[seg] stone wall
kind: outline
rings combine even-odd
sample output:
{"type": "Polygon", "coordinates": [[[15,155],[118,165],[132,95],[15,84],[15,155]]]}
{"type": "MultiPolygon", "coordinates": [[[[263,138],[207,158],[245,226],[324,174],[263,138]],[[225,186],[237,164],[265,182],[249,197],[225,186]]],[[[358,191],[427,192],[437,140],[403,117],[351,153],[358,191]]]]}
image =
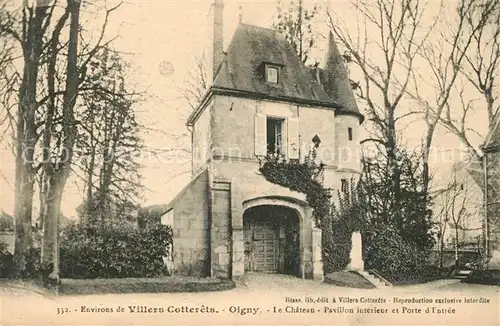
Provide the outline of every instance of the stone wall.
{"type": "Polygon", "coordinates": [[[211,238],[210,242],[211,252],[211,276],[225,278],[231,277],[231,256],[232,250],[231,246],[232,242],[231,225],[231,182],[226,180],[214,179],[212,183],[211,192],[212,204],[210,210],[211,238]]]}
{"type": "MultiPolygon", "coordinates": [[[[302,158],[307,155],[313,144],[311,139],[317,134],[321,140],[319,150],[323,163],[331,167],[336,167],[335,155],[336,145],[335,131],[336,125],[335,111],[330,109],[302,106],[290,103],[257,100],[216,95],[214,102],[211,131],[213,148],[213,154],[218,157],[226,157],[245,159],[255,159],[255,126],[254,121],[256,113],[286,119],[298,119],[300,153],[302,158]]],[[[288,141],[286,123],[283,132],[284,142],[288,141]]]]}
{"type": "Polygon", "coordinates": [[[359,121],[357,117],[346,115],[339,115],[335,117],[335,127],[336,151],[335,149],[336,157],[336,165],[341,170],[360,172],[361,168],[360,161],[359,134],[359,121]],[[349,140],[349,134],[348,130],[350,127],[352,131],[352,140],[349,140]]]}
{"type": "Polygon", "coordinates": [[[211,149],[212,151],[211,142],[211,138],[212,130],[211,132],[212,110],[212,104],[209,104],[201,114],[196,123],[193,127],[192,134],[192,151],[191,155],[192,161],[192,173],[195,174],[199,173],[200,171],[209,160],[211,156],[211,149]]]}
{"type": "Polygon", "coordinates": [[[210,238],[209,211],[209,170],[205,170],[193,179],[171,203],[174,219],[173,227],[174,237],[174,257],[175,273],[183,275],[209,276],[210,272],[210,260],[208,254],[210,238]]]}

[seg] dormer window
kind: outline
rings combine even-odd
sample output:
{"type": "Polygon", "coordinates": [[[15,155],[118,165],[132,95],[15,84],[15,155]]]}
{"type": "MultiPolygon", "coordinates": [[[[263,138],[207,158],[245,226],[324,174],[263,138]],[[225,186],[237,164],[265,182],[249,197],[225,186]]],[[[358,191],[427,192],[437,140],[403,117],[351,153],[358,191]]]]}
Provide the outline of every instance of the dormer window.
{"type": "Polygon", "coordinates": [[[280,70],[278,66],[270,65],[266,64],[265,69],[265,76],[266,82],[273,84],[278,84],[279,80],[279,74],[280,70]]]}

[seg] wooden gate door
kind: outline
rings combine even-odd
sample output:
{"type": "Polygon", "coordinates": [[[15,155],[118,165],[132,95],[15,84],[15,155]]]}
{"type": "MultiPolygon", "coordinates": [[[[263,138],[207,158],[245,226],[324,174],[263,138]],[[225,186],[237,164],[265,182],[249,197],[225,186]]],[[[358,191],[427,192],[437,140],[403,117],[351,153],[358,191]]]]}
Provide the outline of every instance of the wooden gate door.
{"type": "Polygon", "coordinates": [[[278,239],[277,232],[270,226],[258,221],[244,221],[244,228],[245,254],[244,256],[245,271],[249,271],[269,273],[276,273],[278,268],[278,239]]]}
{"type": "Polygon", "coordinates": [[[253,230],[252,225],[249,220],[244,220],[244,270],[247,271],[252,271],[253,261],[252,263],[253,258],[252,241],[252,232],[253,230]]]}
{"type": "Polygon", "coordinates": [[[260,272],[273,273],[277,272],[277,240],[276,231],[266,225],[255,225],[253,234],[254,248],[254,271],[260,272]]]}

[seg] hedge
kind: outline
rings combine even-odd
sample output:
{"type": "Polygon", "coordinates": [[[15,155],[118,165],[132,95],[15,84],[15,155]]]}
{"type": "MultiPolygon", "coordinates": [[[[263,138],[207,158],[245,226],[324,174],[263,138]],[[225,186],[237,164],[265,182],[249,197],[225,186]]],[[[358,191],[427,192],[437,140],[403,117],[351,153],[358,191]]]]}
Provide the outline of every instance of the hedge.
{"type": "Polygon", "coordinates": [[[167,256],[172,243],[172,229],[168,226],[156,224],[144,229],[136,229],[125,223],[119,224],[107,223],[92,228],[79,225],[70,225],[64,230],[60,245],[60,277],[65,278],[113,278],[136,277],[157,277],[166,273],[163,257],[167,256]]]}
{"type": "Polygon", "coordinates": [[[384,228],[372,230],[371,234],[367,237],[365,252],[365,267],[369,269],[374,269],[395,282],[400,282],[408,280],[413,277],[424,275],[427,265],[428,252],[420,248],[416,244],[404,239],[397,230],[384,225],[384,228]]]}

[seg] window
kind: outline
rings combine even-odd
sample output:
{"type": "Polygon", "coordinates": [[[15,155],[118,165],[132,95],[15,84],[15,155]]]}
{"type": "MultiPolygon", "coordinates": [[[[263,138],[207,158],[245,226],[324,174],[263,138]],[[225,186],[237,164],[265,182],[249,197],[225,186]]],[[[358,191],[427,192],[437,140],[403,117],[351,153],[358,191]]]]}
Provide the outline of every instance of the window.
{"type": "Polygon", "coordinates": [[[255,156],[264,156],[271,154],[278,153],[290,159],[299,159],[300,154],[299,147],[300,143],[299,130],[299,119],[295,117],[284,117],[268,116],[263,113],[255,113],[255,156]]]}
{"type": "Polygon", "coordinates": [[[270,66],[266,65],[266,82],[270,83],[277,84],[279,80],[279,68],[275,66],[270,66]]]}
{"type": "Polygon", "coordinates": [[[271,118],[267,118],[267,154],[283,154],[283,124],[284,120],[282,119],[271,118]]]}
{"type": "Polygon", "coordinates": [[[351,141],[353,140],[353,131],[351,127],[349,127],[348,130],[348,140],[351,141]]]}

